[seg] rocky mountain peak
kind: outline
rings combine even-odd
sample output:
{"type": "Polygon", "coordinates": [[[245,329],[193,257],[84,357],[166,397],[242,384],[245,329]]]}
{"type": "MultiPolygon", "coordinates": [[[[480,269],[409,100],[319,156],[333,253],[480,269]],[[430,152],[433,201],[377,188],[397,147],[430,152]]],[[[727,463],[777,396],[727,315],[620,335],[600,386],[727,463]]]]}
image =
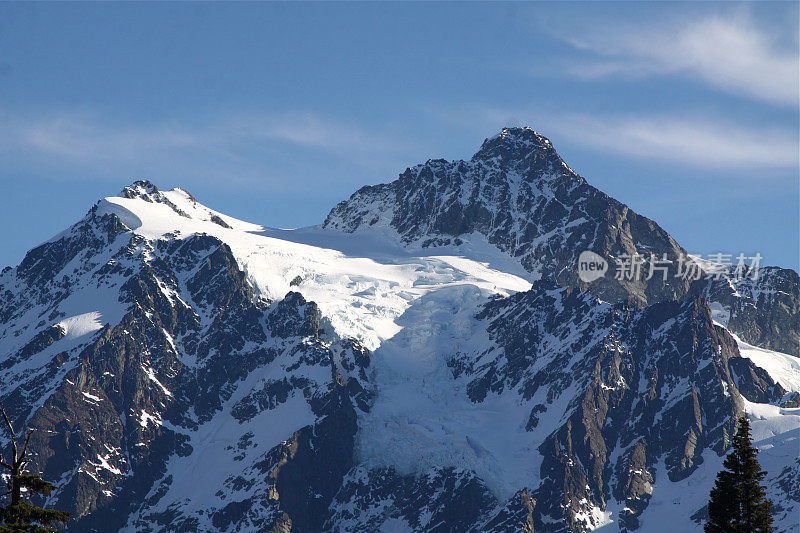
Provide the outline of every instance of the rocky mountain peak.
{"type": "Polygon", "coordinates": [[[800,410],[800,374],[796,357],[773,350],[796,350],[800,315],[800,277],[793,271],[765,267],[758,278],[686,280],[675,275],[632,278],[612,275],[618,259],[635,254],[675,259],[685,253],[664,229],[593,187],[566,166],[548,140],[530,128],[505,128],[468,161],[435,159],[410,168],[391,183],[364,187],[333,209],[322,228],[275,230],[235,219],[205,206],[183,189],[160,190],[147,180],[135,181],[117,196],[101,199],[81,221],[28,253],[21,264],[0,276],[0,402],[19,427],[32,427],[31,468],[58,485],[47,505],[73,513],[65,531],[436,531],[587,533],[596,528],[647,531],[658,529],[668,515],[675,531],[700,531],[703,507],[740,415],[750,415],[770,500],[775,501],[776,533],[795,531],[800,495],[796,455],[800,410]],[[580,251],[592,251],[609,265],[605,276],[586,282],[577,271],[580,251]]]}
{"type": "MultiPolygon", "coordinates": [[[[131,185],[126,187],[120,192],[119,196],[128,199],[140,199],[150,203],[160,203],[168,206],[179,215],[187,218],[191,218],[186,212],[179,208],[170,200],[150,181],[144,179],[135,181],[131,185]]],[[[183,189],[178,189],[181,193],[196,202],[193,196],[183,189]]]]}
{"type": "Polygon", "coordinates": [[[397,232],[403,242],[424,247],[460,245],[478,233],[491,244],[516,259],[534,278],[549,277],[561,285],[587,289],[606,301],[629,300],[641,304],[685,296],[689,283],[673,276],[666,280],[643,279],[629,280],[610,276],[588,287],[577,276],[577,259],[581,251],[589,250],[602,256],[608,265],[616,265],[616,257],[653,254],[675,260],[684,253],[678,244],[654,222],[632,211],[628,207],[591,186],[562,160],[549,140],[530,127],[503,128],[499,135],[486,140],[470,161],[432,160],[407,170],[395,182],[363,188],[331,211],[323,227],[350,233],[372,227],[387,226],[397,232]]]}
{"type": "Polygon", "coordinates": [[[160,190],[151,181],[144,179],[134,181],[131,185],[124,187],[118,196],[130,199],[139,198],[147,200],[149,198],[151,202],[153,199],[161,196],[160,190]]]}
{"type": "Polygon", "coordinates": [[[505,127],[499,134],[485,140],[478,151],[472,158],[472,161],[495,161],[500,164],[507,165],[517,161],[522,161],[537,156],[554,157],[558,156],[549,139],[543,136],[530,127],[505,127]]]}

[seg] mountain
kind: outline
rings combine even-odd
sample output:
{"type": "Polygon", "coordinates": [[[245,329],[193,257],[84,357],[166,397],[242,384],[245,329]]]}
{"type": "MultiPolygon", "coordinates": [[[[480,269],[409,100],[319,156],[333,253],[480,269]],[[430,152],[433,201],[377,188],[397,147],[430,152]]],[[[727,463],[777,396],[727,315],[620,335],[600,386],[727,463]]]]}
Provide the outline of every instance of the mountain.
{"type": "MultiPolygon", "coordinates": [[[[611,273],[587,283],[576,270],[580,252],[591,251],[611,265],[635,253],[679,262],[686,252],[658,225],[590,186],[563,162],[547,139],[529,128],[513,128],[485,141],[471,161],[433,161],[408,169],[390,184],[365,187],[334,208],[321,226],[282,231],[240,221],[208,208],[183,189],[164,191],[142,180],[99,202],[75,225],[29,252],[20,265],[0,273],[0,401],[19,427],[32,426],[33,467],[59,486],[46,503],[73,513],[67,531],[588,531],[603,526],[621,531],[701,530],[705,503],[740,414],[748,415],[776,514],[776,531],[796,531],[800,500],[796,454],[800,429],[799,288],[797,273],[772,267],[742,279],[683,279],[672,264],[666,278],[616,279],[611,273]]],[[[701,274],[720,266],[690,258],[701,274]]]]}
{"type": "Polygon", "coordinates": [[[677,274],[680,258],[688,255],[663,228],[588,184],[559,157],[550,141],[530,128],[504,128],[500,134],[485,141],[470,161],[430,160],[407,170],[391,183],[364,187],[331,210],[322,227],[353,233],[380,229],[407,245],[426,247],[448,245],[460,246],[477,237],[515,258],[532,277],[550,279],[558,284],[586,290],[607,301],[625,300],[637,306],[702,294],[723,306],[733,319],[730,326],[747,340],[800,356],[800,283],[795,271],[773,267],[765,270],[766,275],[756,280],[747,279],[733,287],[724,279],[694,282],[677,274]],[[589,284],[581,280],[575,268],[582,251],[593,251],[614,268],[618,259],[638,254],[644,259],[643,276],[632,280],[609,274],[589,284]],[[647,280],[649,256],[668,261],[666,277],[660,271],[647,280]],[[760,296],[770,300],[759,303],[760,296]]]}
{"type": "Polygon", "coordinates": [[[649,257],[650,252],[674,261],[685,252],[661,227],[591,186],[559,157],[550,141],[530,128],[506,128],[497,136],[486,140],[470,161],[430,160],[407,170],[393,183],[361,188],[348,200],[337,205],[326,218],[323,227],[348,232],[377,227],[392,230],[402,242],[427,247],[460,243],[475,233],[515,259],[535,277],[550,279],[560,284],[587,289],[607,301],[626,299],[641,305],[670,298],[683,298],[689,291],[689,282],[670,275],[665,282],[654,277],[650,280],[618,280],[609,276],[589,285],[580,281],[574,267],[581,251],[592,250],[613,265],[616,257],[638,253],[649,257]]]}

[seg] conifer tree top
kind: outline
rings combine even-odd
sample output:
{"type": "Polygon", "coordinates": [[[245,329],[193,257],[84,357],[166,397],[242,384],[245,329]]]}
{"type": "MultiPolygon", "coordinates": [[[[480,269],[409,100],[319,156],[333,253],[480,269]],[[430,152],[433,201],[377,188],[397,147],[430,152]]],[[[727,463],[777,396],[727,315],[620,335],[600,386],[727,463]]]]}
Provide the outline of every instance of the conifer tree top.
{"type": "Polygon", "coordinates": [[[758,450],[752,445],[749,422],[745,416],[739,419],[738,430],[732,441],[732,450],[725,460],[723,470],[719,472],[714,487],[711,491],[708,507],[709,519],[704,528],[706,533],[772,533],[771,501],[766,498],[765,490],[761,483],[767,472],[762,471],[757,459],[758,450]]]}

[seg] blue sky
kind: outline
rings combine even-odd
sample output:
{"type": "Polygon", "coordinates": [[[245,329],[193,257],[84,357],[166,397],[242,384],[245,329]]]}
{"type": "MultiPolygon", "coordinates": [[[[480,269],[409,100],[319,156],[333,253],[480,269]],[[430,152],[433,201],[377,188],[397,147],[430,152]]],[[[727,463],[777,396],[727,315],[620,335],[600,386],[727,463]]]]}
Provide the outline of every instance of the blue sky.
{"type": "Polygon", "coordinates": [[[798,5],[789,3],[709,3],[414,3],[56,4],[0,4],[0,222],[3,226],[0,265],[17,264],[27,250],[77,221],[99,197],[114,194],[134,179],[146,177],[162,188],[185,187],[206,205],[242,219],[278,227],[295,227],[320,223],[330,208],[362,185],[390,181],[407,167],[433,157],[469,158],[483,140],[507,125],[529,125],[549,137],[568,164],[591,183],[664,226],[690,253],[762,253],[765,263],[798,269],[798,5]]]}

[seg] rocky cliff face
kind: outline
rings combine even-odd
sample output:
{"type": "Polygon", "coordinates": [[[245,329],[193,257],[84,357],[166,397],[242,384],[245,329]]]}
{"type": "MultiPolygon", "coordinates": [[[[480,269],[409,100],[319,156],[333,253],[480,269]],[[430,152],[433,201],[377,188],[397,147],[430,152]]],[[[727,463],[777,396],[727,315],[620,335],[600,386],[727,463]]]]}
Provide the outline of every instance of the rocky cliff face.
{"type": "Polygon", "coordinates": [[[348,200],[337,205],[326,218],[324,227],[350,232],[371,228],[391,227],[405,243],[415,243],[425,247],[459,244],[475,232],[519,261],[530,272],[563,285],[584,288],[608,301],[627,300],[638,305],[685,296],[689,283],[676,277],[653,276],[651,280],[616,280],[612,273],[588,286],[576,274],[578,256],[583,250],[593,251],[605,259],[613,270],[617,257],[638,254],[649,259],[651,253],[674,262],[685,252],[669,235],[654,222],[632,211],[626,206],[591,186],[559,157],[550,141],[530,128],[506,128],[497,136],[486,140],[470,161],[432,160],[408,169],[393,183],[361,188],[348,200]]]}
{"type": "MultiPolygon", "coordinates": [[[[326,462],[343,470],[351,459],[355,405],[368,406],[369,394],[360,386],[357,372],[370,361],[355,341],[322,342],[318,308],[293,291],[274,303],[257,296],[226,244],[208,234],[152,241],[133,234],[115,214],[98,215],[96,207],[69,234],[30,252],[20,267],[3,275],[5,293],[19,297],[6,299],[3,314],[13,317],[37,316],[51,322],[64,316],[71,300],[101,290],[117,294],[115,323],[100,324],[100,318],[112,318],[98,313],[44,327],[3,363],[6,368],[2,401],[19,425],[25,422],[36,430],[31,445],[35,468],[60,487],[49,503],[76,515],[69,529],[107,531],[123,528],[134,510],[138,513],[131,523],[136,530],[186,530],[198,527],[219,527],[237,520],[258,528],[289,516],[296,522],[325,503],[287,475],[311,477],[326,462]],[[231,459],[264,480],[248,499],[225,504],[231,493],[216,496],[220,507],[212,514],[153,510],[172,485],[169,461],[199,461],[199,468],[214,468],[217,462],[231,459]],[[304,405],[301,420],[284,424],[290,431],[276,436],[273,444],[258,441],[254,432],[242,429],[295,413],[280,408],[300,402],[304,405]],[[194,440],[201,428],[232,424],[226,439],[239,444],[209,452],[194,440]],[[248,449],[260,446],[263,452],[249,455],[248,449]],[[330,455],[311,452],[316,444],[330,455]],[[252,505],[257,518],[245,519],[252,505]],[[54,270],[64,274],[53,281],[54,270]],[[208,454],[198,460],[195,451],[208,454]]],[[[231,470],[215,482],[236,487],[247,479],[231,470]]],[[[32,325],[15,328],[11,320],[3,338],[12,343],[32,325]]],[[[328,489],[338,486],[334,467],[328,489]]]]}
{"type": "Polygon", "coordinates": [[[619,522],[632,529],[639,524],[637,516],[647,507],[654,482],[661,477],[677,482],[690,476],[703,461],[704,449],[720,453],[727,449],[736,418],[743,413],[742,395],[753,401],[778,401],[785,392],[768,377],[760,383],[746,372],[756,368],[750,360],[741,358],[733,338],[722,328],[713,324],[707,302],[700,299],[683,303],[663,302],[638,311],[622,304],[612,306],[595,300],[588,294],[538,283],[530,291],[488,304],[479,316],[489,321],[487,332],[498,346],[491,351],[452,360],[454,367],[472,378],[467,388],[473,401],[480,402],[489,394],[515,393],[533,405],[525,428],[532,432],[543,429],[547,436],[538,449],[543,458],[540,474],[542,482],[534,492],[544,530],[569,528],[574,531],[597,527],[602,521],[595,510],[608,508],[608,501],[625,502],[619,522]]]}
{"type": "Polygon", "coordinates": [[[757,275],[750,274],[739,279],[732,275],[730,279],[714,281],[700,281],[697,286],[702,294],[710,300],[727,327],[749,343],[800,357],[800,277],[792,270],[773,267],[759,268],[757,275]]]}
{"type": "Polygon", "coordinates": [[[794,480],[800,366],[793,357],[798,339],[798,276],[792,271],[766,268],[759,279],[725,283],[701,279],[691,285],[681,279],[617,280],[611,275],[588,285],[577,277],[574,264],[581,249],[593,250],[611,263],[623,253],[681,255],[682,249],[660,227],[588,185],[561,161],[547,139],[528,129],[510,129],[487,141],[469,162],[432,161],[410,169],[392,184],[364,188],[332,211],[321,229],[276,232],[211,211],[183,190],[163,191],[140,181],[94,206],[78,224],[30,252],[19,266],[0,273],[0,401],[19,427],[34,427],[32,467],[59,486],[47,503],[73,513],[68,531],[588,531],[605,524],[621,530],[657,531],[668,513],[672,528],[699,529],[705,500],[740,414],[750,415],[782,532],[793,529],[800,502],[794,480]],[[395,236],[397,253],[391,256],[382,240],[395,236]]]}
{"type": "Polygon", "coordinates": [[[702,281],[690,289],[691,277],[684,277],[686,252],[657,224],[588,184],[561,159],[550,141],[530,128],[506,128],[498,135],[486,141],[469,161],[432,160],[408,169],[391,183],[364,187],[333,209],[322,226],[346,232],[356,232],[374,229],[391,229],[407,244],[425,247],[459,246],[476,233],[520,262],[530,273],[561,285],[587,290],[606,301],[624,301],[639,306],[701,293],[729,308],[731,330],[749,342],[799,356],[800,285],[796,272],[775,267],[762,269],[763,277],[755,282],[748,278],[734,284],[705,282],[701,266],[698,270],[702,281]],[[576,274],[580,252],[593,251],[607,262],[609,271],[597,281],[586,283],[576,274]],[[637,254],[642,259],[641,276],[630,280],[622,265],[637,254]],[[656,266],[651,275],[651,256],[656,266]],[[666,275],[658,268],[666,266],[666,275]]]}

